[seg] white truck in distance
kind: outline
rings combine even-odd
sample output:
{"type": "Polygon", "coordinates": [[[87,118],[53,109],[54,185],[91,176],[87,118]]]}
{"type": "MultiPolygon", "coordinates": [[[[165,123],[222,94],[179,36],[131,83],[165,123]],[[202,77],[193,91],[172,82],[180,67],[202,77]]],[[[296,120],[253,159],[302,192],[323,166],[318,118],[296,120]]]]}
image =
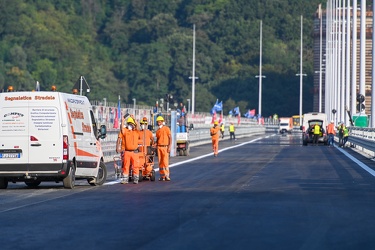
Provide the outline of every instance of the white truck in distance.
{"type": "Polygon", "coordinates": [[[291,133],[293,129],[293,119],[290,117],[282,117],[280,118],[279,119],[279,133],[291,133]]]}

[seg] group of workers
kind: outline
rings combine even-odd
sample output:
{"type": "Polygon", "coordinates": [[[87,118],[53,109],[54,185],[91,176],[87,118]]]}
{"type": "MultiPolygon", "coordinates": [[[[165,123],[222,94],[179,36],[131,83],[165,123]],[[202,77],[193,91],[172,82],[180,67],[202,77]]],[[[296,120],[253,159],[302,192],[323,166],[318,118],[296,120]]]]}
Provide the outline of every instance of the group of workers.
{"type": "MultiPolygon", "coordinates": [[[[334,137],[336,134],[336,130],[338,131],[339,143],[339,147],[345,147],[345,145],[348,140],[349,135],[349,131],[347,127],[345,126],[344,122],[340,122],[338,126],[336,128],[332,119],[329,125],[328,123],[327,130],[328,139],[327,142],[328,146],[333,146],[334,144],[334,137]]],[[[318,123],[316,123],[313,127],[313,144],[316,145],[318,144],[318,140],[320,136],[321,133],[323,132],[321,127],[320,127],[318,123]]]]}
{"type": "MultiPolygon", "coordinates": [[[[151,146],[157,149],[159,168],[159,172],[160,176],[159,181],[170,181],[169,160],[169,153],[171,152],[172,140],[171,131],[169,127],[165,125],[163,116],[158,116],[156,120],[158,128],[156,132],[156,141],[155,141],[152,133],[148,128],[148,122],[146,116],[139,122],[140,126],[138,126],[134,118],[128,114],[122,119],[121,128],[117,138],[116,152],[121,153],[122,161],[122,171],[121,184],[127,184],[129,181],[129,177],[133,177],[133,183],[137,185],[141,177],[140,175],[143,165],[147,159],[145,157],[147,151],[147,147],[151,146]],[[132,176],[130,176],[131,170],[132,172],[132,176]]],[[[212,144],[214,155],[216,158],[218,154],[220,135],[223,140],[224,138],[224,124],[219,125],[218,121],[214,121],[214,126],[210,128],[210,133],[212,140],[212,144]]],[[[235,140],[235,128],[232,122],[229,127],[230,140],[235,140]]]]}
{"type": "Polygon", "coordinates": [[[344,122],[340,122],[338,126],[336,128],[332,119],[330,123],[327,127],[328,141],[328,146],[333,146],[334,144],[334,137],[336,134],[336,130],[338,131],[339,143],[339,147],[345,147],[345,145],[348,140],[349,135],[349,131],[347,127],[345,126],[344,122]]]}
{"type": "MultiPolygon", "coordinates": [[[[214,121],[214,123],[213,127],[210,128],[210,132],[212,143],[212,147],[214,155],[214,157],[218,157],[219,141],[220,136],[221,134],[221,139],[224,139],[224,136],[225,128],[223,123],[221,123],[220,127],[218,121],[214,121]]],[[[236,140],[235,137],[235,128],[233,123],[230,123],[229,129],[230,139],[231,140],[236,140]]]]}
{"type": "MultiPolygon", "coordinates": [[[[133,183],[137,184],[142,176],[139,175],[142,165],[146,160],[145,155],[148,146],[156,147],[159,164],[159,172],[160,176],[159,181],[170,181],[169,160],[169,154],[171,150],[172,142],[171,129],[165,125],[163,116],[158,116],[156,120],[158,127],[156,134],[156,141],[155,141],[152,133],[148,128],[148,122],[146,116],[141,120],[139,130],[134,117],[128,116],[126,120],[125,116],[118,136],[116,152],[122,154],[122,175],[121,184],[127,184],[129,180],[130,167],[132,166],[133,178],[133,183]]],[[[348,129],[342,121],[336,129],[333,119],[327,127],[328,141],[328,146],[333,146],[336,130],[338,131],[339,139],[339,146],[344,147],[348,139],[349,134],[348,129]]],[[[219,138],[224,139],[225,128],[223,123],[219,126],[218,121],[214,121],[214,125],[210,129],[210,133],[212,141],[212,146],[214,157],[218,157],[219,145],[219,138]]],[[[313,143],[317,146],[320,135],[323,131],[320,125],[317,123],[312,127],[313,137],[313,143]]],[[[229,127],[230,140],[235,140],[235,129],[232,122],[229,127]]]]}
{"type": "MultiPolygon", "coordinates": [[[[129,181],[129,177],[133,177],[133,183],[137,185],[141,177],[140,175],[140,171],[146,160],[147,147],[156,147],[159,161],[159,167],[160,181],[170,181],[169,164],[169,153],[172,145],[171,132],[169,128],[164,125],[164,119],[162,116],[158,116],[156,120],[159,129],[156,132],[156,141],[155,141],[152,133],[148,128],[148,122],[146,116],[139,122],[140,126],[138,127],[134,117],[126,114],[123,119],[120,131],[118,135],[116,150],[117,153],[121,153],[122,159],[122,173],[121,184],[127,184],[129,181]],[[129,176],[131,170],[134,176],[129,176]]],[[[150,172],[150,169],[146,170],[150,172]]]]}

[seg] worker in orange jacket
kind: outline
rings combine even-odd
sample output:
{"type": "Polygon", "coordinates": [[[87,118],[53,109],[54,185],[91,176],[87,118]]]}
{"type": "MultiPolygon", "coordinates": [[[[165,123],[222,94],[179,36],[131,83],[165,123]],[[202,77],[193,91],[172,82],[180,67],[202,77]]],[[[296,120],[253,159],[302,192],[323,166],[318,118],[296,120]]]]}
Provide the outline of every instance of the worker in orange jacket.
{"type": "Polygon", "coordinates": [[[127,118],[130,116],[128,113],[123,116],[122,119],[120,126],[120,130],[118,136],[118,138],[116,144],[116,152],[119,153],[123,152],[125,150],[124,147],[124,142],[122,142],[122,134],[126,131],[127,125],[126,120],[127,122],[127,118]]]}
{"type": "Polygon", "coordinates": [[[158,116],[156,120],[159,128],[156,132],[157,143],[157,147],[159,166],[159,172],[160,176],[159,181],[170,181],[169,160],[169,154],[171,149],[172,143],[172,141],[171,132],[169,128],[162,123],[164,123],[164,119],[162,116],[158,116]]]}
{"type": "Polygon", "coordinates": [[[219,140],[220,133],[219,133],[221,129],[218,125],[218,123],[216,120],[214,123],[214,126],[210,128],[210,133],[212,141],[212,146],[214,154],[214,157],[217,157],[218,154],[219,140]]]}
{"type": "Polygon", "coordinates": [[[123,170],[123,177],[120,184],[128,184],[129,179],[130,164],[133,168],[133,183],[138,185],[139,177],[139,158],[138,151],[139,133],[135,130],[136,124],[133,118],[129,117],[127,120],[127,126],[121,134],[122,147],[123,151],[122,150],[123,170]]]}
{"type": "Polygon", "coordinates": [[[328,140],[328,144],[329,146],[333,146],[334,144],[334,137],[336,133],[335,129],[334,122],[332,119],[330,123],[327,127],[328,140]]]}
{"type": "MultiPolygon", "coordinates": [[[[138,146],[139,152],[140,166],[145,166],[145,168],[147,168],[146,163],[147,147],[153,145],[154,141],[153,135],[151,131],[147,128],[148,124],[147,118],[143,116],[143,118],[140,122],[140,130],[138,130],[139,135],[139,139],[138,146]]],[[[145,169],[145,171],[144,175],[147,175],[151,170],[152,172],[152,167],[148,168],[150,169],[145,169]]]]}

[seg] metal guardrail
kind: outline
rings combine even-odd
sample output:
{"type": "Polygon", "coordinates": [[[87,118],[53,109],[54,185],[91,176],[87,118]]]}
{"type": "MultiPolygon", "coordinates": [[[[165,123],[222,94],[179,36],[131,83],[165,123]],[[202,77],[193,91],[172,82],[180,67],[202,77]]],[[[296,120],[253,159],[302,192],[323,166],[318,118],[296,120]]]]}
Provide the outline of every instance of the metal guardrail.
{"type": "MultiPolygon", "coordinates": [[[[348,142],[355,146],[355,147],[360,149],[366,153],[375,157],[375,128],[370,128],[352,127],[348,127],[349,131],[349,135],[348,142]]],[[[267,125],[266,128],[267,131],[273,131],[278,132],[278,126],[272,125],[267,125]]],[[[299,129],[295,127],[293,131],[300,131],[299,129]]]]}
{"type": "MultiPolygon", "coordinates": [[[[116,143],[118,135],[118,130],[109,130],[105,139],[101,141],[104,157],[105,162],[109,162],[113,161],[113,157],[117,155],[116,151],[116,143]]],[[[209,129],[212,125],[208,125],[206,126],[202,126],[189,131],[189,140],[190,146],[195,146],[205,144],[211,142],[211,138],[210,134],[209,129]]],[[[235,134],[236,138],[241,138],[246,137],[257,134],[264,134],[266,130],[264,126],[259,125],[243,126],[245,125],[236,127],[235,134]]],[[[229,138],[229,133],[227,129],[225,132],[225,138],[229,138]]]]}
{"type": "Polygon", "coordinates": [[[373,156],[375,156],[375,129],[373,128],[372,128],[371,128],[349,127],[349,135],[348,142],[349,142],[355,146],[360,148],[367,153],[373,156]]]}

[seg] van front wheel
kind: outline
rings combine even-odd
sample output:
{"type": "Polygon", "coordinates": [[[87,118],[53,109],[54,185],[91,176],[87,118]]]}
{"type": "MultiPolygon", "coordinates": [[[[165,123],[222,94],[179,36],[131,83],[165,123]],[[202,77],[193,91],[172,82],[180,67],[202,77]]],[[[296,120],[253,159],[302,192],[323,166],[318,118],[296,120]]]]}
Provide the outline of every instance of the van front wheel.
{"type": "Polygon", "coordinates": [[[63,180],[63,184],[64,188],[71,189],[73,189],[75,185],[75,166],[72,166],[69,172],[68,176],[66,176],[63,180]]]}
{"type": "Polygon", "coordinates": [[[105,183],[107,176],[107,169],[105,164],[103,163],[105,162],[100,162],[99,167],[98,174],[94,181],[92,178],[87,180],[90,185],[93,186],[103,185],[105,183]]]}

